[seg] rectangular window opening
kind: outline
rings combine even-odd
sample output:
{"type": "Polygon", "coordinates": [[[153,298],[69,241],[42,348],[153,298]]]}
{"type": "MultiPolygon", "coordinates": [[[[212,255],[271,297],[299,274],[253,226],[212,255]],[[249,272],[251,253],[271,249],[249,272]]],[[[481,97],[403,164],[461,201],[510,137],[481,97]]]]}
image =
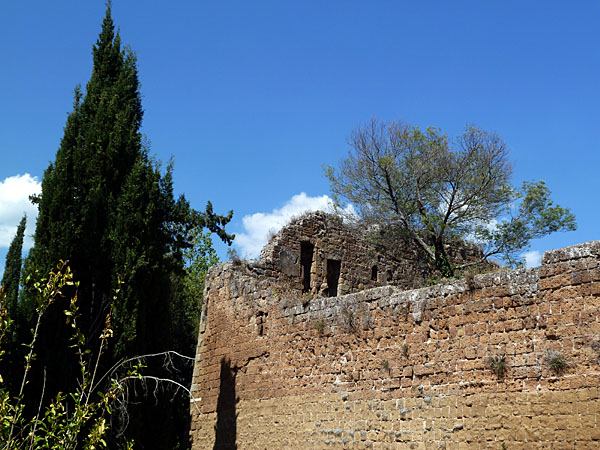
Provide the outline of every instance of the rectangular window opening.
{"type": "Polygon", "coordinates": [[[374,265],[371,270],[371,280],[373,281],[377,281],[378,271],[377,272],[377,267],[378,266],[374,265]]]}
{"type": "Polygon", "coordinates": [[[333,297],[337,296],[338,290],[338,285],[340,276],[341,266],[341,261],[328,259],[327,262],[327,275],[326,273],[327,281],[327,292],[329,297],[333,297]]]}
{"type": "Polygon", "coordinates": [[[311,270],[313,258],[314,245],[307,241],[301,243],[301,254],[300,256],[301,272],[303,280],[303,288],[302,292],[305,293],[309,292],[311,287],[311,270]]]}

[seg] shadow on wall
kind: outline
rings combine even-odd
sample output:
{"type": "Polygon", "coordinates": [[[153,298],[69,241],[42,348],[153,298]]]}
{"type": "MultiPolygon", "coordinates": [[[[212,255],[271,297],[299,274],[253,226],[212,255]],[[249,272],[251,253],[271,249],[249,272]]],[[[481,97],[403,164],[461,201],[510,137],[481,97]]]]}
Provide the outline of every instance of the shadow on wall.
{"type": "Polygon", "coordinates": [[[237,449],[236,443],[237,425],[236,423],[237,419],[236,406],[237,400],[235,390],[235,380],[237,373],[237,368],[232,368],[229,360],[221,358],[220,381],[220,386],[217,404],[217,422],[215,428],[215,442],[213,450],[233,450],[237,449]]]}

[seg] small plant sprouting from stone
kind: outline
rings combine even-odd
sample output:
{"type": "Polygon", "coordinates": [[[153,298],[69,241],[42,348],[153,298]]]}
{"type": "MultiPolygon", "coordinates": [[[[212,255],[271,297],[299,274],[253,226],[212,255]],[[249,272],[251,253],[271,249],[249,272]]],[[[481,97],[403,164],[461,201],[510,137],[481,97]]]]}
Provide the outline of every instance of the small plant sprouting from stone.
{"type": "Polygon", "coordinates": [[[436,278],[432,277],[430,277],[425,280],[425,285],[428,286],[434,286],[439,284],[440,282],[440,280],[436,278]]]}
{"type": "Polygon", "coordinates": [[[595,340],[590,343],[591,350],[592,349],[595,353],[595,354],[596,360],[595,358],[596,363],[600,364],[600,340],[598,339],[595,340]]]}
{"type": "Polygon", "coordinates": [[[506,359],[505,355],[501,355],[497,356],[490,356],[488,360],[488,364],[493,373],[500,379],[503,379],[505,375],[507,370],[507,366],[506,359]]]}
{"type": "Polygon", "coordinates": [[[232,248],[228,248],[227,251],[227,255],[231,262],[235,265],[240,265],[242,261],[236,249],[232,248]]]}
{"type": "Polygon", "coordinates": [[[387,371],[391,370],[390,369],[389,362],[387,359],[383,359],[382,362],[381,366],[382,370],[387,371]]]}
{"type": "Polygon", "coordinates": [[[350,331],[355,333],[358,332],[359,326],[357,318],[354,310],[346,306],[341,311],[342,315],[343,325],[350,331]]]}
{"type": "Polygon", "coordinates": [[[325,324],[325,320],[323,319],[319,320],[318,320],[313,323],[313,328],[318,332],[319,336],[323,336],[324,334],[325,324]]]}
{"type": "Polygon", "coordinates": [[[553,372],[557,375],[559,375],[565,371],[568,367],[568,363],[565,357],[561,352],[553,350],[549,350],[546,354],[544,358],[544,362],[547,367],[553,372]]]}
{"type": "Polygon", "coordinates": [[[273,228],[272,228],[268,230],[267,236],[267,240],[269,243],[274,239],[277,234],[277,231],[273,228]]]}
{"type": "Polygon", "coordinates": [[[402,354],[405,358],[408,358],[409,353],[409,349],[408,344],[404,343],[401,348],[402,354]]]}
{"type": "Polygon", "coordinates": [[[313,298],[313,295],[310,293],[305,293],[300,299],[300,301],[303,307],[307,307],[310,302],[313,298]]]}
{"type": "Polygon", "coordinates": [[[465,275],[465,281],[468,291],[473,291],[476,287],[475,278],[475,273],[472,271],[468,271],[465,275]]]}

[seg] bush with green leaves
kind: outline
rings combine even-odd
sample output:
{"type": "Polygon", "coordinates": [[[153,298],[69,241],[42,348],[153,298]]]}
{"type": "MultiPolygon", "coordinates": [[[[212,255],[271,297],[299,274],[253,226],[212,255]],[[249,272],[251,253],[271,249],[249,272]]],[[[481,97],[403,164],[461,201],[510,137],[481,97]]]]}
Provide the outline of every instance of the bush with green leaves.
{"type": "MultiPolygon", "coordinates": [[[[85,339],[77,324],[78,310],[76,294],[71,297],[68,309],[64,311],[66,323],[72,328],[71,347],[79,358],[80,377],[77,390],[69,393],[58,393],[45,407],[44,388],[39,394],[39,402],[36,415],[32,418],[25,414],[24,392],[36,353],[36,344],[39,338],[39,329],[48,308],[64,295],[64,291],[70,287],[76,289],[78,283],[73,280],[73,275],[68,265],[61,261],[57,268],[51,271],[48,277],[33,283],[38,294],[37,309],[37,319],[31,340],[26,346],[25,367],[19,391],[16,396],[11,396],[0,376],[0,440],[3,450],[28,448],[67,449],[79,447],[93,449],[107,447],[105,436],[109,426],[109,419],[112,407],[116,400],[122,398],[126,390],[126,384],[129,379],[141,377],[142,364],[133,364],[118,378],[112,378],[105,389],[99,390],[106,378],[97,373],[101,356],[112,333],[110,322],[110,312],[106,317],[104,330],[101,335],[100,346],[96,355],[85,347],[85,339]]],[[[0,292],[0,358],[4,353],[5,338],[11,334],[12,321],[9,316],[6,303],[6,295],[0,292]]],[[[126,448],[132,448],[130,442],[126,448]]]]}
{"type": "Polygon", "coordinates": [[[493,373],[499,378],[497,379],[503,379],[508,369],[505,355],[500,355],[496,356],[490,356],[488,360],[488,364],[493,373]]]}
{"type": "Polygon", "coordinates": [[[561,352],[554,350],[549,350],[544,357],[544,362],[547,367],[556,375],[560,375],[568,368],[569,364],[565,356],[561,352]]]}
{"type": "MultiPolygon", "coordinates": [[[[123,423],[123,415],[127,414],[127,405],[132,389],[148,388],[149,383],[153,383],[153,392],[166,383],[191,396],[190,390],[174,379],[158,377],[141,373],[150,358],[163,358],[162,364],[166,366],[173,365],[173,357],[194,360],[173,351],[167,351],[120,360],[104,373],[99,372],[101,359],[113,334],[111,322],[112,307],[106,315],[97,350],[94,354],[87,346],[86,339],[77,322],[79,317],[77,289],[78,285],[68,264],[61,261],[48,277],[32,283],[37,293],[37,318],[30,342],[23,345],[27,348],[23,374],[18,393],[12,396],[0,374],[0,450],[9,450],[42,448],[47,449],[70,449],[79,448],[92,449],[112,447],[107,434],[117,415],[117,423],[123,423]],[[66,296],[66,292],[70,293],[68,307],[64,312],[65,320],[72,332],[70,349],[75,352],[79,367],[79,377],[76,389],[68,393],[60,392],[48,402],[45,396],[45,376],[36,404],[26,405],[25,389],[36,354],[40,326],[45,319],[45,312],[60,299],[66,296]],[[27,414],[34,406],[35,415],[27,414]]],[[[11,335],[13,322],[8,311],[7,298],[0,287],[0,359],[5,354],[6,338],[11,335]]],[[[117,444],[122,448],[133,448],[133,441],[123,439],[117,444]]],[[[120,293],[120,287],[115,290],[112,302],[116,301],[120,293]]]]}

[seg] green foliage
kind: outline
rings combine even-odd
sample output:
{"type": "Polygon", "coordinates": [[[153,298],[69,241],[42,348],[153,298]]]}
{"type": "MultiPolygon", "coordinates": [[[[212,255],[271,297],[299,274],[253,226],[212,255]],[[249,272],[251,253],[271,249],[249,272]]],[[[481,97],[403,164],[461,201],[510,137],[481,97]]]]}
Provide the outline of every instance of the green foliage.
{"type": "Polygon", "coordinates": [[[551,350],[546,353],[544,358],[544,362],[547,367],[553,372],[557,375],[562,374],[568,367],[568,362],[566,358],[562,353],[558,351],[551,350]]]}
{"type": "Polygon", "coordinates": [[[418,249],[432,261],[443,277],[451,277],[460,266],[455,266],[448,256],[447,245],[459,239],[473,239],[484,244],[484,253],[481,262],[493,255],[501,255],[508,264],[515,264],[518,253],[529,245],[531,240],[556,231],[570,231],[576,228],[575,218],[567,209],[554,205],[550,199],[550,192],[543,182],[526,182],[520,190],[514,189],[510,182],[512,172],[505,143],[495,134],[470,126],[452,143],[438,129],[429,128],[424,131],[399,122],[386,123],[373,120],[368,124],[354,130],[348,140],[352,150],[337,170],[327,165],[324,170],[329,179],[334,198],[340,207],[345,202],[351,202],[357,209],[363,221],[398,229],[403,234],[408,235],[418,249]]]}
{"type": "MultiPolygon", "coordinates": [[[[77,325],[78,311],[76,295],[69,302],[70,307],[63,312],[73,331],[71,338],[72,344],[79,358],[80,380],[77,388],[69,394],[59,393],[49,402],[42,412],[42,398],[46,392],[41,391],[37,413],[31,421],[26,417],[24,403],[24,389],[31,370],[31,364],[35,357],[35,346],[40,338],[39,334],[40,324],[49,307],[63,296],[65,289],[78,286],[68,265],[61,262],[56,269],[50,272],[49,277],[35,283],[35,289],[37,293],[36,324],[30,343],[26,345],[28,352],[25,358],[25,368],[19,392],[16,396],[12,397],[0,379],[0,440],[3,444],[3,449],[42,448],[54,449],[85,448],[106,448],[107,444],[105,436],[109,428],[107,421],[113,403],[122,396],[124,384],[128,378],[136,378],[140,375],[137,367],[129,371],[122,380],[113,379],[106,390],[97,394],[94,388],[95,378],[99,360],[108,339],[112,334],[108,319],[101,336],[100,347],[95,360],[89,350],[84,350],[85,340],[77,325]]],[[[0,301],[0,350],[5,345],[4,339],[12,323],[7,313],[5,301],[0,301]]]]}
{"type": "Polygon", "coordinates": [[[405,343],[401,346],[402,354],[405,358],[408,358],[409,354],[409,346],[405,343]]]}
{"type": "Polygon", "coordinates": [[[536,182],[524,182],[520,190],[513,190],[513,204],[507,207],[507,215],[494,227],[477,226],[474,231],[474,236],[476,240],[486,243],[486,251],[491,254],[498,253],[502,254],[506,262],[512,265],[518,264],[520,260],[519,254],[523,249],[528,247],[531,240],[542,237],[548,234],[559,231],[573,231],[577,227],[574,215],[567,209],[554,204],[550,198],[550,191],[543,180],[536,182]]]}
{"type": "Polygon", "coordinates": [[[208,269],[220,261],[214,249],[210,232],[204,232],[201,227],[196,227],[191,232],[191,246],[184,250],[185,274],[173,282],[179,286],[176,294],[172,299],[170,312],[174,350],[185,354],[194,355],[198,331],[198,327],[202,309],[205,280],[208,269]]]}
{"type": "MultiPolygon", "coordinates": [[[[121,44],[119,33],[115,32],[109,2],[98,40],[93,48],[93,71],[84,93],[80,87],[75,88],[73,110],[69,115],[55,160],[46,170],[42,182],[42,194],[31,199],[39,206],[34,245],[25,264],[25,272],[35,278],[36,273],[47,273],[57,259],[69,260],[75,277],[79,280],[78,292],[79,324],[87,349],[96,348],[102,338],[102,325],[112,303],[112,291],[122,289],[112,312],[114,339],[104,352],[108,368],[118,360],[140,354],[162,352],[173,348],[193,351],[198,296],[201,282],[190,279],[203,270],[201,260],[186,267],[185,256],[197,246],[202,246],[201,229],[207,228],[229,244],[234,238],[223,229],[233,215],[216,215],[209,201],[204,212],[193,210],[184,196],[174,198],[171,162],[164,170],[149,155],[148,143],[143,142],[140,130],[143,114],[135,55],[121,44]]],[[[67,352],[71,330],[61,324],[62,311],[68,307],[65,299],[59,299],[46,313],[48,319],[39,331],[38,359],[33,368],[29,391],[37,395],[43,384],[50,396],[73,390],[79,362],[67,352]]],[[[175,445],[172,439],[173,427],[178,425],[179,438],[185,439],[185,425],[178,417],[184,417],[189,408],[188,400],[162,391],[159,395],[170,400],[164,407],[151,409],[155,399],[141,399],[129,422],[139,439],[156,446],[167,448],[175,445]]],[[[27,330],[35,321],[34,309],[36,288],[26,283],[21,309],[29,312],[29,326],[18,327],[27,330]]],[[[191,372],[190,364],[186,363],[179,369],[181,384],[189,383],[191,372]]],[[[147,368],[158,378],[166,372],[160,363],[147,368]]]]}
{"type": "Polygon", "coordinates": [[[319,336],[323,336],[324,334],[325,326],[326,324],[325,319],[321,319],[316,321],[313,323],[313,328],[318,332],[319,336]]]}
{"type": "Polygon", "coordinates": [[[389,361],[387,359],[383,359],[381,365],[382,370],[387,371],[389,372],[390,368],[389,361]]]}
{"type": "Polygon", "coordinates": [[[7,308],[9,316],[14,319],[16,314],[21,270],[22,266],[22,251],[24,236],[26,225],[26,216],[23,216],[17,228],[17,231],[11,243],[7,253],[3,277],[1,283],[1,285],[7,298],[7,308]]]}
{"type": "Polygon", "coordinates": [[[205,278],[209,268],[219,263],[219,258],[216,252],[212,246],[211,232],[205,232],[199,227],[195,227],[190,234],[191,238],[191,246],[184,251],[184,257],[187,275],[186,274],[185,287],[187,296],[197,299],[201,302],[203,294],[205,278]]]}
{"type": "Polygon", "coordinates": [[[488,360],[488,364],[493,373],[500,379],[503,379],[506,373],[508,367],[507,366],[506,359],[505,355],[501,355],[497,356],[490,356],[488,360]]]}
{"type": "Polygon", "coordinates": [[[440,284],[440,280],[436,278],[432,277],[430,277],[425,280],[425,285],[428,286],[435,286],[439,284],[440,284]]]}
{"type": "MultiPolygon", "coordinates": [[[[112,428],[119,425],[114,416],[128,416],[127,405],[141,388],[147,392],[149,383],[153,384],[152,391],[155,397],[167,385],[174,386],[176,391],[184,391],[189,404],[189,390],[175,379],[158,377],[151,374],[142,373],[152,358],[160,358],[164,366],[173,366],[175,357],[183,356],[171,351],[134,357],[119,361],[103,373],[101,360],[114,333],[111,324],[112,310],[106,315],[97,350],[90,349],[85,337],[78,324],[80,317],[77,289],[80,284],[74,280],[69,266],[61,261],[48,277],[32,282],[36,293],[36,320],[29,343],[22,345],[27,351],[24,357],[24,370],[18,393],[12,395],[0,375],[0,440],[3,449],[43,448],[56,449],[69,449],[82,448],[91,449],[120,447],[119,448],[133,449],[133,440],[122,440],[117,444],[110,434],[112,428]],[[70,392],[60,392],[48,401],[43,401],[48,395],[46,388],[46,372],[40,391],[36,393],[35,414],[31,417],[27,412],[25,389],[29,382],[41,337],[41,325],[48,320],[47,313],[61,299],[67,299],[68,308],[63,311],[63,320],[71,331],[69,351],[73,352],[77,360],[78,371],[76,387],[70,392]],[[68,292],[74,294],[69,298],[65,298],[68,292]]],[[[5,354],[6,340],[14,323],[7,314],[6,297],[0,290],[0,358],[5,354]]],[[[117,288],[112,298],[113,305],[119,300],[121,289],[117,288]]]]}

